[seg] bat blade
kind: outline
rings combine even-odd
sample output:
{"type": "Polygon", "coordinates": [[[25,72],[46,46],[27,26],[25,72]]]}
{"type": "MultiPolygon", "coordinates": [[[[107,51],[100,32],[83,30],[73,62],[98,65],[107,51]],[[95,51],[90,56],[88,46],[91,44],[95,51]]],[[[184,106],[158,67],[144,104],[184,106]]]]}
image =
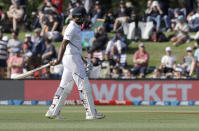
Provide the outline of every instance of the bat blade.
{"type": "Polygon", "coordinates": [[[42,66],[27,72],[19,75],[12,79],[16,80],[25,78],[32,75],[34,73],[42,69],[50,66],[50,64],[46,64],[42,66]]]}

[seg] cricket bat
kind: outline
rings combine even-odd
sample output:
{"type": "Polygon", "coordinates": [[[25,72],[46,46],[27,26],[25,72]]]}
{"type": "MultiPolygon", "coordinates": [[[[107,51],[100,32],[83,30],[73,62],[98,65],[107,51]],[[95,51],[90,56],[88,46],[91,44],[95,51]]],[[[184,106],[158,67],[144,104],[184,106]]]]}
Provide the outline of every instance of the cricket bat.
{"type": "Polygon", "coordinates": [[[17,76],[14,78],[12,79],[16,80],[25,78],[32,75],[34,73],[42,69],[50,66],[49,62],[48,64],[46,64],[40,67],[34,69],[23,74],[21,74],[17,76]]]}

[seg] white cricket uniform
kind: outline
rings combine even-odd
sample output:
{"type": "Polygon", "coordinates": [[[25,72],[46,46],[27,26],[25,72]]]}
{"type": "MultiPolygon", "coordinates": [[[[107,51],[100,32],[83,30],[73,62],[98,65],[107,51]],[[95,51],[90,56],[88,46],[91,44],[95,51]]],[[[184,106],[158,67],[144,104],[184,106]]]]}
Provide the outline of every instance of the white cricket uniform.
{"type": "Polygon", "coordinates": [[[81,39],[81,30],[79,25],[78,25],[73,21],[71,21],[69,25],[67,27],[64,33],[64,38],[62,39],[67,40],[71,42],[67,45],[64,55],[64,56],[62,60],[64,68],[64,73],[63,71],[62,79],[60,85],[60,87],[64,87],[68,82],[74,80],[78,87],[78,90],[82,90],[82,87],[79,79],[83,79],[86,77],[86,73],[83,61],[81,57],[82,52],[81,39]]]}
{"type": "Polygon", "coordinates": [[[57,117],[59,114],[63,105],[64,105],[64,102],[71,91],[75,82],[78,88],[80,95],[80,97],[85,108],[86,112],[86,119],[92,119],[97,117],[97,112],[94,103],[92,95],[92,89],[90,88],[90,84],[88,79],[86,75],[86,71],[84,65],[81,55],[82,54],[81,37],[81,33],[80,26],[79,26],[73,21],[71,21],[69,25],[67,27],[64,34],[64,40],[66,40],[70,41],[65,50],[63,59],[62,60],[64,68],[64,70],[60,84],[60,85],[56,92],[54,97],[53,102],[50,107],[46,114],[46,117],[57,117]]]}

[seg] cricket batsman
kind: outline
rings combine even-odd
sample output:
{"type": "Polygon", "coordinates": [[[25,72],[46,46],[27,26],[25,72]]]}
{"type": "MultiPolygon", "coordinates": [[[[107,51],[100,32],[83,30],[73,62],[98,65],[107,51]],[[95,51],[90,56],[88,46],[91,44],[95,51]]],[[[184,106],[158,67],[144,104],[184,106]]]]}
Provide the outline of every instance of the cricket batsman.
{"type": "Polygon", "coordinates": [[[64,71],[61,80],[59,87],[55,93],[52,104],[49,108],[49,109],[45,115],[48,118],[62,119],[61,115],[60,117],[60,112],[63,105],[67,97],[70,93],[73,87],[74,83],[77,85],[80,96],[81,99],[86,112],[86,119],[100,119],[105,117],[103,114],[97,113],[96,106],[94,105],[94,101],[92,96],[92,92],[88,78],[86,74],[86,70],[84,64],[89,62],[82,58],[81,34],[81,30],[80,27],[83,23],[86,15],[86,10],[82,7],[75,7],[72,13],[72,19],[70,23],[65,30],[63,40],[61,46],[59,50],[58,57],[56,61],[52,61],[49,63],[53,66],[54,66],[62,62],[64,67],[64,71]]]}

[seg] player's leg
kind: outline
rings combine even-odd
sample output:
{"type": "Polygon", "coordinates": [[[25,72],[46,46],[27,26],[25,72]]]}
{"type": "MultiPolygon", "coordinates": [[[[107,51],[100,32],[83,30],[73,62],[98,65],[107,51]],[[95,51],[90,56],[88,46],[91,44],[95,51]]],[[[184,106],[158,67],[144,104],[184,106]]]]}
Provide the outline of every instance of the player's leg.
{"type": "Polygon", "coordinates": [[[60,84],[60,85],[56,92],[54,96],[53,101],[46,114],[46,117],[52,118],[59,117],[59,112],[60,114],[61,108],[62,108],[67,97],[70,93],[73,87],[74,83],[73,79],[72,78],[72,73],[68,71],[65,68],[64,70],[60,84]]]}
{"type": "MultiPolygon", "coordinates": [[[[92,89],[91,89],[89,81],[87,77],[85,76],[87,75],[82,75],[77,73],[73,73],[73,78],[78,88],[80,95],[80,97],[83,103],[83,105],[86,111],[86,119],[95,119],[97,118],[98,119],[106,117],[102,114],[97,113],[96,107],[94,103],[94,101],[92,95],[92,89]]],[[[83,74],[85,74],[84,71],[83,74]]]]}

